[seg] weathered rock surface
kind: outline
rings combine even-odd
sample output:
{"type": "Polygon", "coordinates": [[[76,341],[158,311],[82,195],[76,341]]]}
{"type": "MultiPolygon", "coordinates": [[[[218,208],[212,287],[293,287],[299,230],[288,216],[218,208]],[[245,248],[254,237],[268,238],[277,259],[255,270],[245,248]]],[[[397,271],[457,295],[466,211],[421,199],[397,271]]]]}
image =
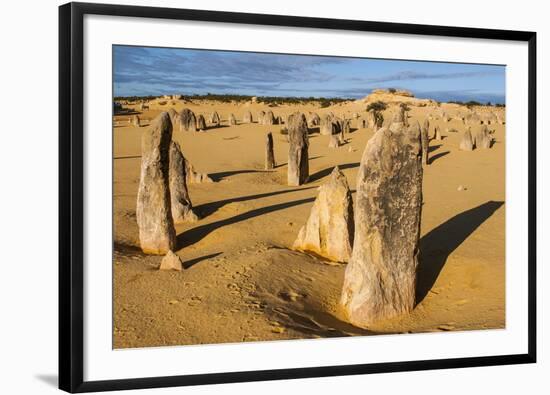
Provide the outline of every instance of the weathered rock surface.
{"type": "Polygon", "coordinates": [[[440,129],[437,125],[435,128],[434,135],[434,139],[438,141],[442,141],[443,140],[440,129]]]}
{"type": "Polygon", "coordinates": [[[477,113],[473,112],[467,115],[466,114],[465,121],[466,125],[474,126],[477,125],[481,124],[481,118],[477,113]]]}
{"type": "Polygon", "coordinates": [[[170,108],[167,112],[168,112],[170,119],[172,123],[173,129],[174,130],[176,126],[175,118],[178,113],[176,112],[174,108],[170,108]]]}
{"type": "Polygon", "coordinates": [[[336,262],[347,262],[350,258],[353,242],[354,223],[353,218],[353,203],[346,177],[336,166],[330,176],[329,180],[319,188],[319,192],[311,210],[310,215],[306,223],[300,230],[297,238],[293,246],[294,249],[312,252],[336,262]]]}
{"type": "Polygon", "coordinates": [[[178,142],[172,141],[170,145],[169,166],[169,181],[171,201],[171,206],[172,216],[175,223],[192,222],[196,222],[198,219],[197,215],[193,212],[191,200],[188,193],[185,161],[178,142]]]}
{"type": "Polygon", "coordinates": [[[194,167],[190,162],[189,160],[185,159],[186,182],[190,184],[205,183],[211,183],[214,181],[207,175],[209,174],[197,172],[194,168],[194,167]]]}
{"type": "Polygon", "coordinates": [[[220,125],[221,121],[219,114],[215,111],[211,114],[210,121],[210,122],[213,126],[217,126],[216,127],[220,125]]]}
{"type": "Polygon", "coordinates": [[[164,111],[153,121],[151,127],[142,133],[141,147],[142,151],[140,181],[138,191],[136,212],[139,231],[140,245],[144,253],[155,254],[164,254],[171,250],[175,249],[176,237],[171,208],[169,181],[169,150],[172,134],[172,125],[168,114],[164,111]]]}
{"type": "Polygon", "coordinates": [[[169,250],[165,256],[163,258],[160,265],[159,270],[169,270],[182,271],[183,267],[182,262],[179,256],[175,254],[172,250],[169,250]]]}
{"type": "Polygon", "coordinates": [[[475,137],[475,143],[476,148],[488,149],[491,148],[492,144],[492,138],[486,125],[483,125],[477,133],[475,137]]]}
{"type": "Polygon", "coordinates": [[[260,121],[262,125],[267,125],[269,126],[274,125],[275,121],[274,115],[272,111],[268,110],[270,111],[267,111],[259,121],[260,121]]]}
{"type": "Polygon", "coordinates": [[[425,120],[422,127],[421,133],[421,137],[422,155],[423,164],[428,165],[429,163],[429,140],[430,142],[429,133],[429,121],[430,120],[426,119],[425,120]]]}
{"type": "Polygon", "coordinates": [[[250,111],[246,111],[243,116],[243,123],[252,123],[253,121],[252,113],[250,111]]]}
{"type": "Polygon", "coordinates": [[[320,134],[323,135],[331,135],[336,133],[338,132],[334,131],[334,126],[333,117],[327,114],[320,120],[320,134]]]}
{"type": "Polygon", "coordinates": [[[341,141],[345,141],[345,136],[350,133],[351,127],[350,120],[344,119],[338,119],[338,128],[340,129],[340,133],[341,137],[340,139],[341,141]]]}
{"type": "Polygon", "coordinates": [[[230,114],[229,117],[229,124],[232,126],[237,125],[237,120],[233,114],[230,114]]]}
{"type": "Polygon", "coordinates": [[[258,114],[257,119],[258,117],[258,124],[262,125],[263,123],[264,125],[264,119],[265,113],[264,111],[260,111],[258,114]]]}
{"type": "Polygon", "coordinates": [[[354,325],[365,328],[378,321],[410,312],[415,304],[415,293],[418,246],[420,230],[422,199],[422,176],[420,129],[415,124],[409,128],[403,127],[393,132],[381,127],[368,142],[362,157],[357,180],[355,214],[355,229],[352,254],[345,273],[341,302],[349,321],[354,325]]]}
{"type": "Polygon", "coordinates": [[[192,131],[192,132],[196,131],[196,117],[194,113],[190,110],[191,109],[185,108],[181,110],[179,119],[180,125],[180,130],[183,131],[192,131]]]}
{"type": "Polygon", "coordinates": [[[460,150],[468,151],[472,151],[474,148],[474,144],[473,142],[470,128],[468,128],[464,131],[459,147],[460,150]]]}
{"type": "Polygon", "coordinates": [[[306,182],[309,177],[309,165],[308,150],[309,144],[307,122],[305,116],[301,113],[295,113],[289,116],[287,125],[289,142],[288,172],[287,175],[288,185],[293,186],[297,186],[306,182]]]}
{"type": "Polygon", "coordinates": [[[206,129],[206,123],[205,119],[203,115],[199,115],[196,122],[197,126],[197,130],[201,131],[205,131],[206,129]]]}
{"type": "Polygon", "coordinates": [[[329,142],[328,147],[331,148],[338,148],[340,145],[340,140],[338,136],[334,134],[329,137],[329,142]]]}
{"type": "Polygon", "coordinates": [[[276,164],[275,162],[274,153],[273,141],[273,137],[271,132],[268,132],[266,135],[265,159],[265,169],[268,170],[274,169],[276,164]]]}
{"type": "Polygon", "coordinates": [[[309,127],[315,127],[320,125],[320,122],[321,120],[318,114],[317,113],[313,113],[309,115],[308,121],[309,127]]]}
{"type": "Polygon", "coordinates": [[[141,125],[140,119],[138,115],[134,115],[132,118],[132,122],[133,126],[138,127],[142,126],[141,125]]]}
{"type": "Polygon", "coordinates": [[[177,113],[173,115],[172,122],[173,130],[174,132],[177,128],[178,129],[181,131],[181,118],[179,113],[177,113]]]}

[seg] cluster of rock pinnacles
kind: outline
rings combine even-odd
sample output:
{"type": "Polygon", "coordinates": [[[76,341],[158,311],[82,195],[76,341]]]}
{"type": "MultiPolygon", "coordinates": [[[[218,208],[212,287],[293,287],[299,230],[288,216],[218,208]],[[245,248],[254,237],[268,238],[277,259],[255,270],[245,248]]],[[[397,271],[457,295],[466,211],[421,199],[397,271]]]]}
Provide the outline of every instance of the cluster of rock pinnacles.
{"type": "MultiPolygon", "coordinates": [[[[414,307],[422,201],[423,166],[429,163],[429,119],[425,120],[422,126],[417,122],[409,124],[405,110],[401,108],[387,127],[376,128],[373,119],[362,119],[360,125],[371,125],[377,130],[364,149],[357,174],[355,207],[346,177],[336,165],[325,184],[321,185],[307,221],[301,228],[292,249],[312,253],[335,262],[347,263],[340,302],[350,323],[360,327],[367,327],[378,321],[410,312],[414,307]]],[[[136,210],[140,244],[144,253],[164,255],[160,269],[182,270],[182,261],[173,251],[177,250],[174,223],[197,221],[187,187],[187,183],[212,182],[208,175],[196,172],[191,164],[186,160],[178,143],[172,140],[173,126],[178,126],[180,131],[199,131],[207,129],[203,115],[197,117],[190,109],[184,109],[178,113],[172,109],[160,114],[142,134],[142,152],[141,171],[136,210]]],[[[316,114],[305,115],[296,111],[283,120],[269,111],[258,114],[258,123],[265,125],[285,122],[289,144],[287,174],[287,185],[300,186],[309,180],[308,128],[319,126],[320,134],[330,136],[329,146],[339,146],[350,129],[350,121],[339,118],[330,113],[321,118],[316,114]]],[[[492,138],[486,126],[481,123],[473,139],[469,126],[465,131],[459,148],[471,151],[474,147],[491,148],[492,138]]],[[[265,169],[270,170],[276,167],[272,132],[265,135],[265,169]]],[[[210,125],[219,126],[222,120],[215,111],[209,118],[210,125]]],[[[253,123],[252,115],[248,110],[243,117],[243,123],[253,123]]],[[[433,139],[442,140],[441,131],[436,126],[433,139]]],[[[228,120],[230,125],[237,125],[236,117],[230,113],[228,120]]]]}

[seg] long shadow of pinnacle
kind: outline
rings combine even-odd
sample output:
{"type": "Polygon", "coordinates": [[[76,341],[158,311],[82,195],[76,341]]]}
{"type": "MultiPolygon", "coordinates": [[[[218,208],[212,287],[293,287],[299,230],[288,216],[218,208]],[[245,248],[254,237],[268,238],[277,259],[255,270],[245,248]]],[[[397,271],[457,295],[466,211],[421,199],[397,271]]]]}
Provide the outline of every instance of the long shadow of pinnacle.
{"type": "Polygon", "coordinates": [[[240,197],[230,198],[218,201],[203,204],[198,206],[194,206],[194,210],[203,218],[208,216],[212,214],[227,204],[252,200],[294,192],[304,191],[316,187],[306,187],[304,188],[298,188],[294,189],[277,191],[251,195],[242,196],[240,197]]]}
{"type": "Polygon", "coordinates": [[[316,197],[314,197],[277,204],[271,206],[254,209],[232,217],[196,227],[183,232],[177,236],[177,245],[179,249],[189,246],[201,240],[213,231],[227,225],[231,225],[245,220],[269,213],[314,201],[316,197]]]}
{"type": "MultiPolygon", "coordinates": [[[[319,171],[309,176],[308,182],[313,182],[321,179],[324,177],[328,176],[333,170],[336,166],[337,165],[335,165],[319,171]]],[[[357,167],[361,164],[358,162],[352,162],[354,163],[339,164],[338,166],[340,170],[343,170],[357,167]]]]}
{"type": "Polygon", "coordinates": [[[438,226],[421,238],[420,243],[420,249],[419,264],[417,270],[417,276],[416,299],[417,303],[421,302],[433,286],[438,277],[450,254],[459,246],[464,242],[466,238],[470,235],[498,209],[505,203],[501,201],[489,201],[481,205],[461,213],[455,216],[438,226]]]}

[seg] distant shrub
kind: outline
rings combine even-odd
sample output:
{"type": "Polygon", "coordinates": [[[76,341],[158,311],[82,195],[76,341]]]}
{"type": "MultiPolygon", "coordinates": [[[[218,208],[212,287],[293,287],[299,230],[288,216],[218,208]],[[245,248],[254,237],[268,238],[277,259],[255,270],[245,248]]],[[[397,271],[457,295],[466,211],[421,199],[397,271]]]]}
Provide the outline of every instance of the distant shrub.
{"type": "Polygon", "coordinates": [[[166,105],[168,103],[165,101],[159,101],[158,104],[162,106],[166,105]]]}
{"type": "Polygon", "coordinates": [[[375,122],[378,127],[381,127],[383,123],[384,119],[382,112],[387,109],[387,104],[381,101],[375,101],[377,102],[370,103],[367,107],[367,111],[372,113],[374,117],[375,122]]]}
{"type": "Polygon", "coordinates": [[[387,104],[381,101],[377,101],[372,103],[371,103],[367,106],[366,111],[371,112],[379,112],[383,111],[387,109],[387,104]]]}
{"type": "Polygon", "coordinates": [[[405,111],[410,111],[410,107],[405,103],[400,103],[400,108],[401,108],[405,111]]]}
{"type": "Polygon", "coordinates": [[[388,92],[393,94],[397,92],[398,91],[394,88],[390,88],[389,87],[388,92]]]}

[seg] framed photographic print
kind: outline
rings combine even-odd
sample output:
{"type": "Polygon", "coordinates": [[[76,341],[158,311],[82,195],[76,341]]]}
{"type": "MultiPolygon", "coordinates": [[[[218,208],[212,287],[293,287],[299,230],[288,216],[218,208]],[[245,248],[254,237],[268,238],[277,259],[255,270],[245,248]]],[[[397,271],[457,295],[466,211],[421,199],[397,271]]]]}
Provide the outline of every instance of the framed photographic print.
{"type": "Polygon", "coordinates": [[[60,101],[59,171],[60,389],[81,392],[528,363],[536,362],[535,183],[536,33],[527,32],[98,4],[70,3],[60,7],[59,57],[60,101]]]}

